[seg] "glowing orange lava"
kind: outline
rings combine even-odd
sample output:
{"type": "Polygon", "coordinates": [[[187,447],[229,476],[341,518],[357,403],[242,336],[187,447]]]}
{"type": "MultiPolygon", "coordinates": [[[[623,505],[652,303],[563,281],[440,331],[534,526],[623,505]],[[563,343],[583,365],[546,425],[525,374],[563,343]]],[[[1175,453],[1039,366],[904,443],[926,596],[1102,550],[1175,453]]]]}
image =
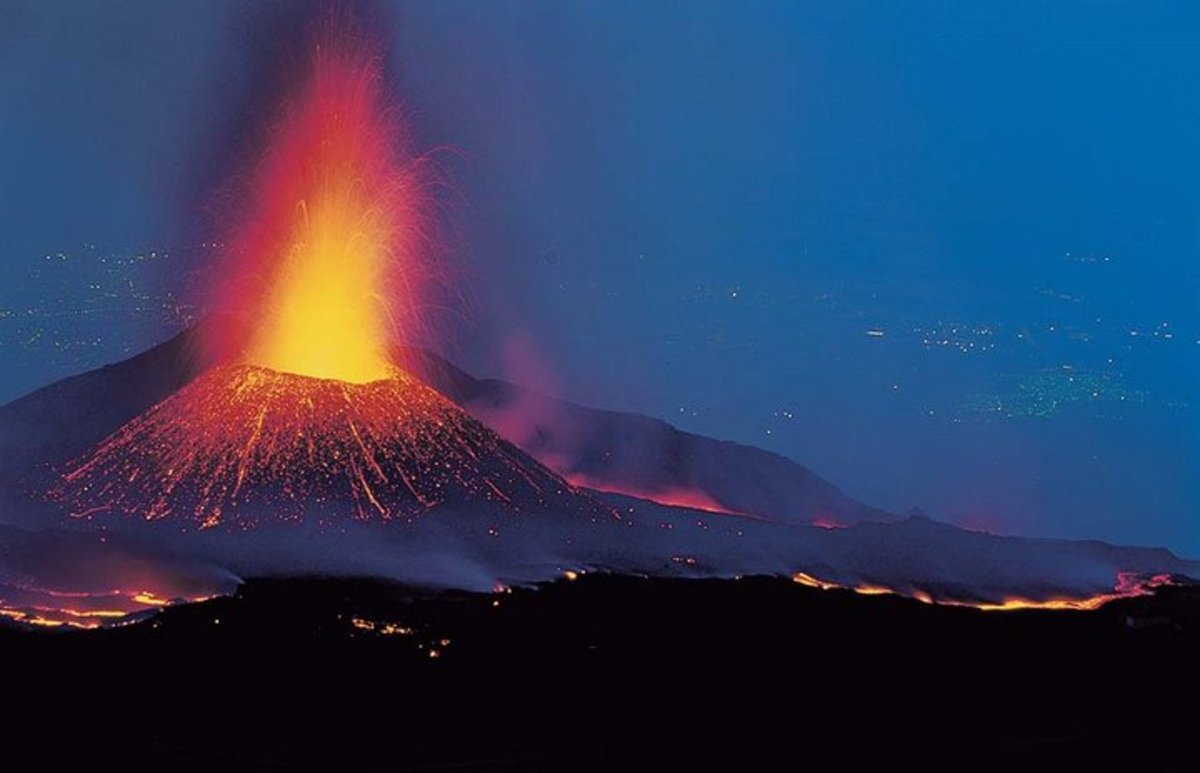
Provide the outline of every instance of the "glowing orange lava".
{"type": "Polygon", "coordinates": [[[254,177],[252,192],[241,225],[233,236],[216,306],[245,320],[239,340],[215,342],[220,356],[282,372],[360,383],[389,378],[394,372],[389,351],[397,335],[410,335],[417,324],[416,297],[429,257],[422,253],[427,228],[421,180],[422,160],[408,152],[396,110],[385,103],[380,61],[350,35],[326,34],[314,49],[303,88],[288,102],[254,177]]]}
{"type": "Polygon", "coordinates": [[[574,485],[602,492],[632,497],[646,500],[671,507],[678,507],[720,514],[740,516],[757,520],[770,521],[767,517],[742,512],[726,507],[701,490],[667,486],[662,488],[646,489],[630,485],[616,485],[607,480],[597,481],[582,473],[569,473],[564,477],[574,485]]]}
{"type": "Polygon", "coordinates": [[[824,590],[849,590],[861,595],[894,595],[905,596],[926,603],[948,606],[968,607],[988,611],[1007,611],[1036,609],[1059,610],[1095,610],[1114,600],[1153,594],[1155,589],[1173,584],[1171,576],[1166,574],[1144,575],[1132,572],[1119,572],[1112,592],[1083,597],[1059,597],[1043,599],[1033,599],[1018,597],[1009,597],[996,602],[979,601],[969,602],[953,599],[937,598],[922,590],[907,592],[885,587],[867,584],[845,585],[820,579],[808,573],[796,572],[792,579],[799,584],[824,590]]]}
{"type": "Polygon", "coordinates": [[[192,595],[166,598],[153,591],[116,589],[98,592],[66,592],[30,587],[0,589],[0,616],[15,622],[31,626],[91,629],[138,619],[146,614],[176,603],[190,603],[208,600],[209,596],[192,595]]]}
{"type": "Polygon", "coordinates": [[[364,384],[309,378],[250,366],[217,366],[116,432],[66,475],[57,494],[78,517],[93,518],[112,511],[155,521],[175,514],[205,529],[227,522],[245,528],[266,520],[298,521],[313,517],[321,524],[346,516],[358,520],[386,520],[414,516],[438,504],[485,506],[504,511],[528,511],[552,507],[563,513],[612,516],[612,511],[574,488],[441,395],[405,373],[364,384]]]}

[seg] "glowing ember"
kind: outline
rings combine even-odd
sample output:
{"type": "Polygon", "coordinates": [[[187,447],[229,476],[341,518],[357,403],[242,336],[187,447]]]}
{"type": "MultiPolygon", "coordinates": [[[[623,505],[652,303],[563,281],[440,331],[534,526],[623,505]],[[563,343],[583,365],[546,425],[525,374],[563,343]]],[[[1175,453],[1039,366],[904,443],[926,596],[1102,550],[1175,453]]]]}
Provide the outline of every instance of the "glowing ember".
{"type": "Polygon", "coordinates": [[[413,628],[395,623],[371,620],[366,618],[356,617],[350,619],[351,625],[356,629],[372,633],[376,633],[382,635],[394,635],[407,636],[413,634],[414,630],[413,628]]]}
{"type": "Polygon", "coordinates": [[[215,342],[220,355],[278,371],[358,383],[388,378],[393,372],[388,351],[397,333],[411,334],[418,323],[415,298],[429,256],[420,254],[426,230],[419,158],[407,152],[395,109],[385,104],[379,61],[364,51],[363,43],[333,32],[315,47],[304,87],[289,102],[256,173],[245,220],[231,240],[230,261],[225,268],[217,306],[246,320],[244,340],[215,342]]]}
{"type": "Polygon", "coordinates": [[[117,431],[66,475],[57,495],[73,507],[73,515],[91,518],[111,510],[152,520],[178,515],[205,529],[228,521],[244,528],[264,519],[297,521],[307,517],[389,520],[414,515],[438,504],[476,504],[517,512],[553,507],[558,512],[612,517],[610,510],[568,484],[430,388],[403,372],[366,384],[308,378],[247,366],[222,366],[212,370],[117,431]]]}
{"type": "Polygon", "coordinates": [[[842,589],[849,590],[861,595],[896,595],[909,597],[921,602],[948,606],[967,607],[988,611],[1006,611],[1036,609],[1063,610],[1095,610],[1114,600],[1150,595],[1158,588],[1174,584],[1170,574],[1147,575],[1131,572],[1118,572],[1116,584],[1112,592],[1077,598],[1063,597],[1037,600],[1011,596],[998,602],[967,602],[954,599],[936,598],[921,590],[909,592],[869,584],[845,585],[823,580],[805,572],[796,572],[791,579],[799,584],[824,590],[842,589]]]}

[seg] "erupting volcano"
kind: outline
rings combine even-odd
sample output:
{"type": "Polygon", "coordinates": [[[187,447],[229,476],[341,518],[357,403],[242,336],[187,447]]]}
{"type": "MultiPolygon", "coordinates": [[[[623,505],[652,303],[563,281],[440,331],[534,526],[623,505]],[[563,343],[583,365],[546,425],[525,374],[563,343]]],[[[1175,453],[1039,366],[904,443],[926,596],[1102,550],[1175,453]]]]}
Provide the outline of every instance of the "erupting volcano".
{"type": "Polygon", "coordinates": [[[1187,383],[1200,335],[1188,249],[1191,180],[1162,171],[1194,129],[1178,108],[1181,24],[1160,14],[1006,14],[998,34],[991,9],[888,10],[830,15],[797,3],[445,4],[331,0],[243,3],[122,3],[120,12],[6,0],[0,73],[0,353],[0,552],[0,650],[6,657],[4,747],[87,769],[103,758],[140,767],[496,771],[774,768],[779,760],[992,761],[1048,766],[1187,758],[1200,724],[1183,706],[1200,641],[1200,555],[1193,524],[1200,445],[1163,430],[1196,421],[1187,383]],[[1117,56],[1133,99],[1121,103],[1105,63],[1117,56]],[[1066,130],[1087,153],[1061,153],[1066,130]],[[877,52],[881,12],[890,45],[877,52]]]}
{"type": "Polygon", "coordinates": [[[250,527],[264,519],[335,521],[344,514],[359,520],[412,517],[434,506],[471,504],[527,512],[550,508],[558,512],[598,515],[609,510],[555,475],[429,387],[405,373],[364,384],[289,374],[247,365],[218,366],[118,431],[64,480],[77,515],[89,517],[112,510],[153,520],[176,515],[209,529],[231,519],[237,526],[250,527]]]}
{"type": "Polygon", "coordinates": [[[421,326],[416,295],[429,273],[420,158],[406,152],[395,112],[384,103],[378,62],[337,35],[327,35],[314,49],[307,83],[285,110],[253,182],[248,213],[233,236],[213,306],[238,320],[206,342],[220,364],[113,434],[66,475],[58,494],[83,518],[114,512],[155,520],[176,515],[206,529],[225,523],[247,528],[265,519],[330,523],[345,515],[358,520],[407,518],[441,503],[528,511],[543,509],[595,515],[612,511],[577,490],[393,362],[396,338],[421,326]]]}
{"type": "MultiPolygon", "coordinates": [[[[103,535],[70,558],[111,549],[110,538],[251,578],[300,573],[386,577],[420,585],[482,590],[600,570],[623,574],[718,577],[776,574],[820,588],[894,593],[954,607],[1088,609],[1118,598],[1138,596],[1200,573],[1200,565],[1162,551],[1079,542],[1011,538],[972,533],[917,516],[905,519],[858,502],[807,468],[765,450],[693,435],[649,417],[585,408],[494,379],[476,379],[416,345],[430,341],[429,298],[446,296],[432,214],[433,164],[413,149],[398,110],[387,101],[380,57],[337,25],[326,25],[250,172],[204,304],[210,319],[126,363],[54,384],[0,410],[0,493],[27,525],[103,535]]],[[[8,557],[0,553],[1,614],[49,619],[46,599],[83,591],[109,601],[161,598],[160,585],[123,580],[77,588],[66,579],[15,569],[26,548],[19,539],[8,557]]],[[[189,599],[226,585],[208,582],[189,599]]]]}

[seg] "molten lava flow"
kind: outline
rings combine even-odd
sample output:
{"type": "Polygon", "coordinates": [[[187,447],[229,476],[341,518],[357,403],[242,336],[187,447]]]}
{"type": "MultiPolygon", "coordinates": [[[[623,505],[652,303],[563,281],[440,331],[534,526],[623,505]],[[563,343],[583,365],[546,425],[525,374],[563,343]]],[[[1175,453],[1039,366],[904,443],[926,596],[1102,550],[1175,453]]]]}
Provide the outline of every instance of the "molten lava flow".
{"type": "Polygon", "coordinates": [[[24,587],[20,588],[0,588],[0,616],[17,623],[34,626],[90,629],[135,620],[170,605],[206,601],[212,596],[200,595],[161,597],[153,591],[117,589],[97,592],[65,592],[46,589],[24,587]]]}
{"type": "Polygon", "coordinates": [[[421,182],[421,160],[407,153],[394,110],[384,102],[380,64],[355,41],[329,33],[315,48],[304,87],[293,97],[274,130],[271,142],[253,180],[253,189],[240,228],[234,233],[215,308],[244,320],[239,338],[214,342],[219,356],[282,372],[360,383],[388,378],[393,372],[389,351],[396,334],[412,335],[418,324],[415,297],[429,257],[420,253],[426,227],[421,182]]]}
{"type": "Polygon", "coordinates": [[[965,605],[988,611],[1007,611],[1025,609],[1047,609],[1092,610],[1118,599],[1150,595],[1158,588],[1174,584],[1170,574],[1144,575],[1132,572],[1118,572],[1117,581],[1112,592],[1083,598],[1061,598],[1042,600],[1034,600],[1017,597],[1009,597],[997,603],[981,603],[965,605]]]}
{"type": "Polygon", "coordinates": [[[200,601],[233,592],[241,580],[218,566],[174,555],[147,552],[134,542],[126,542],[111,534],[97,534],[75,529],[68,531],[46,530],[31,531],[0,526],[0,622],[10,621],[29,626],[88,628],[121,624],[139,619],[173,604],[200,601]]]}
{"type": "Polygon", "coordinates": [[[415,515],[437,504],[487,506],[498,510],[527,511],[552,507],[562,513],[611,516],[611,511],[571,486],[420,381],[401,372],[388,379],[359,384],[286,374],[252,366],[218,366],[117,431],[66,475],[58,494],[78,516],[90,518],[111,511],[157,520],[174,514],[207,529],[226,521],[245,528],[266,520],[298,521],[310,517],[323,524],[347,516],[359,520],[388,520],[415,515]]]}
{"type": "Polygon", "coordinates": [[[700,489],[689,489],[681,487],[669,487],[646,489],[631,485],[615,485],[610,481],[597,481],[582,473],[569,473],[564,476],[572,485],[588,488],[597,491],[643,499],[667,506],[698,510],[718,514],[739,516],[758,520],[769,521],[774,520],[763,516],[742,512],[724,506],[700,489]]]}
{"type": "Polygon", "coordinates": [[[1150,595],[1158,588],[1174,584],[1170,574],[1144,575],[1133,572],[1119,572],[1112,592],[1083,597],[1058,597],[1038,600],[1019,597],[1007,597],[998,602],[984,601],[964,601],[955,599],[935,598],[925,591],[917,590],[908,592],[869,584],[845,585],[820,579],[808,573],[796,572],[792,579],[799,584],[824,590],[849,590],[861,595],[897,595],[909,597],[922,602],[947,606],[969,607],[986,611],[1008,611],[1033,609],[1056,610],[1095,610],[1108,603],[1119,599],[1150,595]]]}

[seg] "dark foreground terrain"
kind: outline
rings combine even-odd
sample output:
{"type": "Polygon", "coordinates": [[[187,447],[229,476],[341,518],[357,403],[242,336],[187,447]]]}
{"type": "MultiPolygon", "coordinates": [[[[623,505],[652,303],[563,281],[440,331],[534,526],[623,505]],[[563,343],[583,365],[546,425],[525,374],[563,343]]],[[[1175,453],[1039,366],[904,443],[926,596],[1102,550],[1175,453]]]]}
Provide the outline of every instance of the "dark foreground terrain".
{"type": "Polygon", "coordinates": [[[153,620],[110,630],[67,634],[0,629],[3,687],[0,748],[54,765],[69,762],[134,767],[169,762],[169,769],[482,770],[699,770],[834,769],[866,759],[966,766],[1006,761],[1037,769],[1056,762],[1131,760],[1147,769],[1174,769],[1195,752],[1200,644],[1200,588],[1171,588],[1156,597],[1115,602],[1095,612],[994,612],[932,607],[903,599],[814,590],[783,580],[651,580],[590,575],[544,588],[485,595],[431,593],[371,582],[300,580],[250,581],[233,597],[169,610],[153,620]]]}

